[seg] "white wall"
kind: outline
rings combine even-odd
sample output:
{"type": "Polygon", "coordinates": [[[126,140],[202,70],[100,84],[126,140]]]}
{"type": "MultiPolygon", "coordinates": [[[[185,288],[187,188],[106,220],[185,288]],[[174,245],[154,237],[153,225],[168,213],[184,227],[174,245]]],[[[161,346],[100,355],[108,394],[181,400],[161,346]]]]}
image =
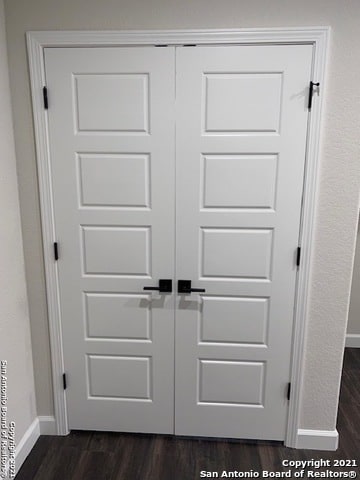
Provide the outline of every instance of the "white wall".
{"type": "Polygon", "coordinates": [[[360,2],[356,0],[339,1],[335,0],[223,0],[61,0],[6,0],[10,70],[12,87],[22,218],[36,376],[37,401],[40,414],[47,415],[53,412],[42,249],[41,242],[39,204],[25,41],[26,30],[77,29],[161,29],[184,28],[239,28],[243,27],[329,25],[333,30],[329,70],[327,112],[324,120],[325,132],[319,184],[319,196],[317,210],[315,251],[311,284],[312,291],[306,342],[306,366],[302,412],[302,428],[334,430],[348,307],[357,213],[360,165],[359,159],[360,103],[359,92],[360,64],[358,57],[360,42],[360,2]]]}
{"type": "Polygon", "coordinates": [[[7,421],[16,421],[16,443],[20,441],[36,416],[35,395],[27,297],[26,290],[22,238],[18,194],[18,183],[17,179],[13,132],[7,59],[3,0],[0,0],[0,360],[7,360],[7,386],[8,406],[7,421]]]}

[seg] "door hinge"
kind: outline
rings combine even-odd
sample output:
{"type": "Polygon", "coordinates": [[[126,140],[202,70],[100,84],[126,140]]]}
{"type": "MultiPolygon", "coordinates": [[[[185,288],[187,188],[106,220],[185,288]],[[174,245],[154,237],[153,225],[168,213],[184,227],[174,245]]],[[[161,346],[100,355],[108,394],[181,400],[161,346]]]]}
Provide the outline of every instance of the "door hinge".
{"type": "Polygon", "coordinates": [[[43,88],[43,95],[44,109],[47,110],[48,108],[48,93],[47,88],[45,85],[43,88]]]}
{"type": "Polygon", "coordinates": [[[290,400],[291,392],[291,384],[289,381],[287,389],[287,400],[290,400]]]}
{"type": "Polygon", "coordinates": [[[157,47],[168,47],[168,45],[166,44],[157,44],[153,46],[157,47]]]}
{"type": "Polygon", "coordinates": [[[298,268],[300,264],[301,254],[301,247],[297,247],[296,258],[296,265],[298,268]]]}
{"type": "Polygon", "coordinates": [[[59,258],[59,254],[58,243],[56,242],[55,241],[53,245],[54,247],[54,258],[56,262],[59,258]]]}
{"type": "Polygon", "coordinates": [[[63,389],[66,390],[67,388],[67,378],[66,373],[63,373],[62,379],[63,381],[63,389]]]}
{"type": "Polygon", "coordinates": [[[183,44],[183,47],[195,47],[198,45],[196,44],[183,44]]]}
{"type": "Polygon", "coordinates": [[[309,88],[308,108],[310,111],[312,107],[312,102],[314,90],[314,87],[318,87],[317,90],[319,92],[320,83],[318,81],[317,83],[310,81],[309,88]]]}

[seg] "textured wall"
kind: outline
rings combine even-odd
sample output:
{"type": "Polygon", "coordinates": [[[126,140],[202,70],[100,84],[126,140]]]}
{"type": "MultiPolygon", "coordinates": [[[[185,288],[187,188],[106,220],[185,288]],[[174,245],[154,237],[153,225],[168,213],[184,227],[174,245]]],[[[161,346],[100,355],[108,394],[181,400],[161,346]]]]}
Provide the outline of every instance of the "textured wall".
{"type": "Polygon", "coordinates": [[[337,0],[274,0],[270,3],[266,0],[151,0],[61,0],[6,0],[6,13],[11,77],[22,216],[33,341],[37,396],[39,412],[44,415],[52,413],[50,368],[38,192],[24,32],[28,30],[75,29],[155,29],[188,28],[226,28],[330,25],[333,29],[329,71],[328,93],[318,199],[315,252],[311,282],[312,291],[306,342],[306,368],[302,412],[302,428],[334,429],[349,297],[358,201],[360,164],[359,159],[360,103],[359,94],[360,64],[358,57],[360,42],[360,2],[356,0],[341,2],[337,0]]]}
{"type": "Polygon", "coordinates": [[[18,443],[36,416],[35,395],[31,349],[29,317],[26,290],[22,239],[20,217],[13,132],[7,59],[3,1],[0,0],[0,360],[7,360],[7,389],[8,403],[7,422],[16,421],[16,442],[18,443]]]}

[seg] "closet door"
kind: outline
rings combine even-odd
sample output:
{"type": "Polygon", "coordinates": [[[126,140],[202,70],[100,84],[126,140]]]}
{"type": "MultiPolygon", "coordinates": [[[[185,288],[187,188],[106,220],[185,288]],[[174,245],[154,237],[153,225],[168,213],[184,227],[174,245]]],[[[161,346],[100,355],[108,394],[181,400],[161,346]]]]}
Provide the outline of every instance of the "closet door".
{"type": "Polygon", "coordinates": [[[307,107],[307,90],[311,72],[312,46],[210,46],[176,49],[177,88],[176,117],[177,204],[176,217],[176,270],[178,280],[191,280],[194,288],[205,292],[178,293],[176,304],[175,419],[175,433],[185,435],[284,440],[288,407],[287,392],[289,379],[296,275],[296,250],[298,245],[308,112],[307,107]]]}
{"type": "Polygon", "coordinates": [[[174,409],[174,294],[145,290],[144,286],[157,288],[160,279],[174,279],[174,48],[118,48],[47,48],[45,55],[47,84],[49,92],[48,122],[49,126],[51,167],[56,235],[59,245],[58,267],[65,371],[67,376],[66,402],[70,429],[81,429],[172,433],[174,409]]]}

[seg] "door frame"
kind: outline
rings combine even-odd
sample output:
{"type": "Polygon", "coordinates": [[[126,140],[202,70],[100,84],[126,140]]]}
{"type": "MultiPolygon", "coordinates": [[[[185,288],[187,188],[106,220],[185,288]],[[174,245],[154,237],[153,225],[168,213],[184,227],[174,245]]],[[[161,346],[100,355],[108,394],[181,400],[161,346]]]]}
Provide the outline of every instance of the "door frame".
{"type": "MultiPolygon", "coordinates": [[[[330,27],[319,27],[201,30],[105,31],[31,31],[26,33],[30,76],[39,188],[48,313],[56,430],[58,435],[65,435],[69,433],[65,393],[63,385],[64,362],[61,329],[61,314],[57,263],[54,261],[53,244],[56,240],[54,218],[47,111],[43,104],[43,88],[46,84],[45,73],[44,48],[57,47],[145,46],[158,45],[180,46],[189,44],[206,45],[236,45],[267,44],[276,45],[309,44],[313,45],[312,80],[320,83],[321,94],[314,99],[309,117],[307,134],[305,171],[299,242],[301,246],[301,267],[298,271],[295,297],[291,376],[291,392],[285,446],[296,448],[300,434],[300,411],[305,359],[304,350],[308,305],[310,294],[310,277],[314,243],[314,230],[321,142],[321,119],[326,91],[326,69],[330,31],[330,27]]],[[[51,89],[49,95],[49,106],[51,109],[51,89]]]]}

